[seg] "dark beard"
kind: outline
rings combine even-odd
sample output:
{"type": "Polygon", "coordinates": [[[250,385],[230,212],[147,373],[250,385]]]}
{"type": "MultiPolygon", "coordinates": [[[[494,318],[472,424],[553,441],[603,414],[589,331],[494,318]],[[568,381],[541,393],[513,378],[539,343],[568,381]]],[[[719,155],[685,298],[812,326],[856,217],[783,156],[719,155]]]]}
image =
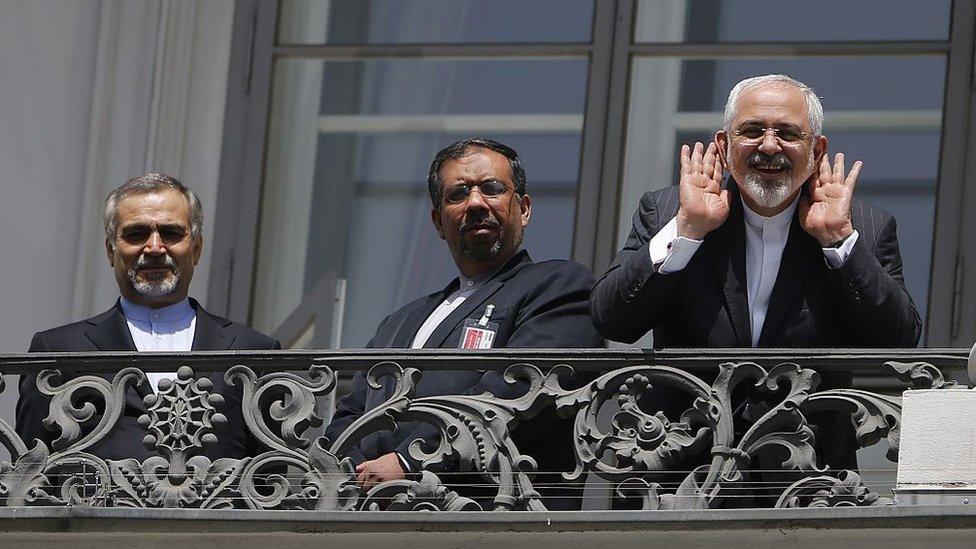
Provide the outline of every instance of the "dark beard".
{"type": "Polygon", "coordinates": [[[497,239],[492,242],[469,242],[462,238],[459,244],[459,251],[465,257],[473,261],[480,262],[486,262],[492,260],[500,254],[502,247],[501,239],[497,239]]]}

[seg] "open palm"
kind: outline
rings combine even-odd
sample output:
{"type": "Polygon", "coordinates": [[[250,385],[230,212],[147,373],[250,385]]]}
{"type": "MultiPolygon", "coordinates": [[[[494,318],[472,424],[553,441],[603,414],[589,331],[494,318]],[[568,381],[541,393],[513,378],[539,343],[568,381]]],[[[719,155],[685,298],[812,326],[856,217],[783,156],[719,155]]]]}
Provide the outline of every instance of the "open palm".
{"type": "Polygon", "coordinates": [[[801,198],[799,205],[799,219],[803,229],[825,247],[846,239],[854,230],[851,221],[851,204],[858,175],[863,164],[860,160],[854,163],[849,173],[845,177],[844,153],[836,153],[832,167],[826,154],[820,164],[819,170],[814,173],[808,185],[808,195],[801,198]]]}
{"type": "Polygon", "coordinates": [[[688,238],[699,240],[723,224],[729,215],[729,193],[721,188],[723,172],[715,144],[711,142],[705,151],[701,142],[696,142],[693,150],[687,145],[683,145],[680,152],[681,170],[679,185],[679,210],[677,216],[678,235],[688,238]]]}

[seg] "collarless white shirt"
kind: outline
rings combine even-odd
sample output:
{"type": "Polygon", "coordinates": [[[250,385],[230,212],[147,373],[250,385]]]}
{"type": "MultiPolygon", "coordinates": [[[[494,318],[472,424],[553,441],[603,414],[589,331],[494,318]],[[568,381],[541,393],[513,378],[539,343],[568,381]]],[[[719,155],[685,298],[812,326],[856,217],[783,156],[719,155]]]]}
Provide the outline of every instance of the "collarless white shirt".
{"type": "MultiPolygon", "coordinates": [[[[746,271],[747,299],[750,312],[751,346],[757,347],[767,312],[771,295],[788,238],[790,225],[798,204],[798,195],[786,210],[772,217],[766,217],[752,211],[742,202],[745,221],[746,245],[746,271]]],[[[676,217],[670,220],[648,243],[648,252],[657,272],[663,274],[677,273],[685,268],[704,241],[678,236],[676,217]]],[[[827,268],[836,269],[844,265],[859,237],[856,229],[838,248],[822,248],[827,268]]]]}
{"type": "MultiPolygon", "coordinates": [[[[192,351],[195,329],[196,313],[187,298],[175,304],[155,309],[134,303],[123,297],[120,303],[133,341],[138,351],[192,351]]],[[[158,392],[158,382],[165,378],[175,378],[175,373],[146,373],[153,392],[158,392]]]]}
{"type": "Polygon", "coordinates": [[[746,266],[747,292],[751,324],[751,343],[753,347],[757,346],[767,312],[772,291],[778,274],[783,252],[786,246],[793,215],[797,206],[797,197],[785,210],[771,217],[765,217],[753,211],[742,201],[745,223],[746,245],[746,266]]]}
{"type": "Polygon", "coordinates": [[[472,294],[482,287],[489,277],[488,276],[472,279],[460,274],[459,279],[459,287],[442,301],[427,318],[418,330],[410,347],[416,349],[423,348],[430,336],[437,327],[472,294]]]}

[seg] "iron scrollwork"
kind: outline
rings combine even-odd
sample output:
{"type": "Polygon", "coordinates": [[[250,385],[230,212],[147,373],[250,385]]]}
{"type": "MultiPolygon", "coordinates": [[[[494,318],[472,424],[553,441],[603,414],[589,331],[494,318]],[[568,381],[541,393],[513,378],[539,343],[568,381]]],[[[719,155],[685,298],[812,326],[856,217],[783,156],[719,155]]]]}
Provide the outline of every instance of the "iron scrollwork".
{"type": "MultiPolygon", "coordinates": [[[[850,415],[860,448],[887,440],[890,459],[897,460],[902,399],[855,389],[817,390],[820,380],[816,371],[786,362],[767,369],[749,361],[721,364],[713,381],[667,365],[639,365],[611,370],[578,388],[563,387],[573,370],[564,364],[544,372],[532,364],[516,363],[504,372],[504,381],[519,388],[519,396],[501,399],[490,394],[415,396],[422,371],[390,362],[375,364],[366,380],[377,389],[383,377],[392,378],[394,389],[387,401],[365,413],[334,441],[309,436],[310,429],[322,427],[315,399],[334,393],[337,379],[331,368],[316,363],[305,373],[271,372],[260,375],[246,365],[233,365],[223,374],[226,381],[242,389],[241,410],[247,430],[266,450],[251,457],[209,459],[203,452],[219,438],[219,427],[226,423],[226,402],[207,377],[197,377],[189,366],[179,366],[175,380],[162,380],[156,393],[145,395],[146,413],[139,418],[145,445],[154,455],[146,459],[102,460],[91,448],[112,432],[124,410],[126,393],[148,382],[137,368],[122,368],[110,379],[86,374],[62,382],[58,371],[44,370],[37,377],[38,390],[52,398],[45,427],[60,434],[49,447],[40,441],[22,441],[8,423],[0,421],[0,440],[13,458],[0,464],[0,503],[10,506],[49,505],[337,510],[546,510],[545,500],[532,484],[538,467],[534,458],[520,452],[510,429],[548,406],[575,423],[572,446],[576,467],[561,474],[566,481],[580,483],[589,475],[611,484],[619,501],[645,509],[704,509],[728,505],[736,491],[753,482],[763,456],[775,456],[774,466],[789,475],[774,499],[776,507],[889,505],[892,500],[871,492],[855,471],[830,471],[819,465],[810,414],[826,412],[850,415]],[[433,448],[414,440],[408,452],[424,467],[417,475],[365,489],[357,485],[354,463],[344,456],[352,444],[373,432],[396,429],[403,422],[425,423],[441,435],[433,448]],[[490,502],[472,499],[441,481],[440,472],[474,474],[494,491],[490,502]]],[[[931,364],[887,362],[893,374],[916,389],[952,387],[931,364]]]]}

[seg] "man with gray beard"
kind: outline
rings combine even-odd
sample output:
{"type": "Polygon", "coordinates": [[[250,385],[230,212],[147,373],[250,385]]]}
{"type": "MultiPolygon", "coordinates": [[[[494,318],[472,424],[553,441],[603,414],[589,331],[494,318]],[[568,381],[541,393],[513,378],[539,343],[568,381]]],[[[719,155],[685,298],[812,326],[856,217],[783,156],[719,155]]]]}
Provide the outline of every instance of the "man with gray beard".
{"type": "MultiPolygon", "coordinates": [[[[633,342],[652,329],[655,347],[915,347],[921,335],[921,319],[904,283],[895,220],[887,212],[852,197],[862,163],[857,160],[846,173],[844,153],[828,156],[821,101],[809,86],[781,74],[744,79],[731,89],[725,109],[724,124],[707,148],[701,143],[682,146],[679,184],[644,195],[633,218],[633,228],[622,250],[594,287],[590,309],[597,329],[610,340],[633,342]]],[[[853,466],[853,439],[849,420],[838,429],[851,435],[847,445],[832,456],[819,456],[831,466],[853,466]]],[[[821,388],[850,386],[850,373],[823,373],[821,388]]]]}
{"type": "Polygon", "coordinates": [[[844,154],[839,152],[829,161],[826,136],[822,134],[823,112],[819,97],[806,85],[782,74],[743,79],[730,91],[723,125],[707,148],[701,143],[682,146],[679,185],[644,194],[634,218],[633,228],[622,250],[595,286],[590,300],[595,326],[609,339],[631,343],[653,329],[654,347],[915,347],[922,331],[920,317],[904,283],[894,218],[882,210],[852,197],[862,163],[857,160],[846,174],[844,154]]]}
{"type": "MultiPolygon", "coordinates": [[[[280,343],[241,325],[209,313],[195,300],[188,296],[189,285],[202,251],[203,209],[196,195],[176,179],[162,174],[152,173],[131,179],[110,193],[105,202],[103,212],[105,247],[121,296],[111,309],[92,318],[37,333],[33,338],[28,352],[241,350],[280,349],[280,343]]],[[[147,458],[151,455],[141,442],[147,433],[136,421],[147,411],[142,397],[167,388],[176,373],[149,373],[145,382],[127,392],[124,412],[115,430],[89,450],[102,459],[147,458]]],[[[217,442],[204,449],[207,457],[243,457],[257,452],[256,441],[247,434],[241,410],[241,389],[227,385],[220,372],[209,376],[215,393],[223,395],[224,405],[217,408],[227,420],[216,426],[217,442]]],[[[50,448],[59,434],[43,423],[49,412],[50,398],[38,392],[33,374],[21,376],[15,428],[29,448],[40,442],[50,448]]],[[[99,413],[83,424],[94,425],[99,413]]],[[[102,376],[111,381],[113,374],[102,376]]]]}

